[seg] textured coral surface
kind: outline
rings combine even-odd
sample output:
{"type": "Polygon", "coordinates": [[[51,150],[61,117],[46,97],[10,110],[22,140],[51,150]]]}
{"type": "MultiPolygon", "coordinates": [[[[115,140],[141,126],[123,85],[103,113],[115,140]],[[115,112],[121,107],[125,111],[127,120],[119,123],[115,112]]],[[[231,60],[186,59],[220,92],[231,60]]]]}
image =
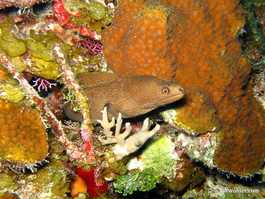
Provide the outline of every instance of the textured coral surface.
{"type": "Polygon", "coordinates": [[[103,41],[107,61],[111,69],[116,73],[122,75],[145,74],[155,75],[168,80],[174,80],[184,87],[187,93],[183,105],[176,108],[177,114],[174,120],[177,125],[190,131],[199,133],[216,130],[218,134],[219,146],[215,154],[214,161],[219,169],[232,172],[241,175],[248,175],[259,171],[264,159],[265,152],[264,121],[264,116],[260,106],[253,98],[250,86],[246,86],[250,70],[250,66],[241,54],[240,44],[237,40],[237,32],[244,26],[243,14],[237,0],[221,2],[205,0],[201,1],[191,0],[187,1],[175,0],[166,0],[159,4],[149,1],[134,1],[122,1],[116,11],[113,25],[104,32],[103,41]]]}
{"type": "Polygon", "coordinates": [[[22,105],[12,103],[0,100],[0,135],[1,139],[0,142],[0,159],[4,159],[12,162],[16,162],[28,165],[40,162],[47,156],[48,152],[48,144],[46,138],[46,134],[45,129],[40,118],[39,110],[22,105]]]}

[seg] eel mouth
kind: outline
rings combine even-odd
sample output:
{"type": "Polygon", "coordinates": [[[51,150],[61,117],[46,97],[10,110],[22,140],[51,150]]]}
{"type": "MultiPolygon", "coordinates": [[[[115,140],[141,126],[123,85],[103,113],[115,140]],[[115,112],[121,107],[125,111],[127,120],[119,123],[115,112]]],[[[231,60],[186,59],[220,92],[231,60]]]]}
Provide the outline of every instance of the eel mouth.
{"type": "Polygon", "coordinates": [[[154,102],[150,104],[151,105],[147,107],[149,108],[151,108],[155,109],[162,106],[172,103],[179,100],[184,97],[185,93],[183,92],[184,93],[180,93],[173,95],[168,96],[165,98],[155,100],[154,102]]]}
{"type": "Polygon", "coordinates": [[[159,99],[155,101],[159,103],[164,103],[164,105],[172,103],[179,100],[184,97],[185,93],[177,93],[179,94],[172,95],[165,98],[159,99]]]}

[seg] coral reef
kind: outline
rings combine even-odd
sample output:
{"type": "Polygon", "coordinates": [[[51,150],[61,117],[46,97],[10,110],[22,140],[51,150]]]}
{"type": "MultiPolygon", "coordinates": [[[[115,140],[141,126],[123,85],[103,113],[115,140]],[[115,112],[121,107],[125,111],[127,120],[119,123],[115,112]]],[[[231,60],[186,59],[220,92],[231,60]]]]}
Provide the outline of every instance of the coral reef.
{"type": "Polygon", "coordinates": [[[150,127],[149,119],[147,117],[144,121],[142,129],[136,133],[128,137],[132,129],[130,123],[125,123],[126,129],[123,133],[119,132],[121,131],[122,120],[121,118],[122,116],[120,112],[119,114],[115,125],[115,119],[114,117],[110,123],[108,119],[107,108],[108,107],[104,107],[103,113],[102,120],[98,120],[98,121],[101,125],[103,128],[103,133],[105,138],[101,137],[99,137],[99,141],[104,145],[109,144],[115,144],[113,151],[117,160],[121,160],[124,157],[136,151],[141,147],[142,147],[147,140],[151,137],[160,129],[160,125],[158,123],[151,131],[150,129],[149,131],[150,127]],[[115,131],[114,136],[111,130],[111,128],[115,126],[115,131]]]}
{"type": "MultiPolygon", "coordinates": [[[[236,41],[237,33],[247,43],[243,47],[258,73],[253,77],[254,95],[264,105],[264,61],[262,37],[264,33],[263,14],[263,4],[256,0],[249,2],[242,0],[247,15],[247,34],[243,28],[242,11],[235,0],[227,2],[207,1],[151,0],[130,0],[126,1],[98,0],[61,0],[47,1],[29,0],[19,1],[5,0],[0,2],[0,138],[0,198],[168,198],[236,198],[259,198],[265,195],[264,180],[265,167],[261,169],[261,174],[246,180],[239,177],[258,172],[263,154],[263,128],[255,124],[263,123],[263,116],[256,101],[252,98],[252,85],[248,84],[249,66],[241,56],[240,45],[236,41]],[[92,123],[90,115],[89,96],[85,95],[85,86],[80,83],[78,74],[96,72],[102,79],[105,72],[110,72],[103,55],[100,35],[103,29],[107,61],[114,72],[118,74],[146,74],[158,76],[166,80],[175,80],[186,88],[187,96],[176,103],[170,105],[171,109],[163,112],[165,123],[156,113],[161,111],[164,107],[148,114],[148,120],[141,117],[126,119],[123,127],[121,116],[117,118],[119,110],[115,114],[116,122],[106,117],[106,111],[102,121],[103,129],[97,124],[92,123]],[[82,118],[80,123],[69,120],[63,112],[63,101],[74,102],[82,118]],[[110,27],[105,28],[111,21],[118,2],[116,17],[110,27]],[[117,61],[118,71],[110,62],[117,61]],[[220,169],[230,172],[224,174],[220,173],[220,169]],[[231,171],[241,176],[232,176],[231,171]],[[246,167],[246,173],[241,171],[246,167]]],[[[127,98],[116,92],[114,101],[126,107],[128,99],[139,99],[138,103],[131,105],[128,109],[133,113],[143,111],[143,105],[149,104],[157,95],[150,90],[150,79],[134,86],[135,93],[127,98]]],[[[160,89],[158,94],[164,93],[168,96],[168,89],[160,89]]],[[[105,86],[102,92],[107,92],[105,86]]],[[[108,112],[112,111],[108,105],[108,112]]]]}
{"type": "Polygon", "coordinates": [[[181,1],[165,0],[160,3],[148,1],[121,1],[116,11],[112,26],[106,29],[103,34],[104,53],[111,70],[120,75],[151,74],[169,80],[174,80],[184,86],[187,94],[182,103],[175,108],[175,113],[171,114],[173,122],[179,127],[192,134],[201,134],[209,132],[215,132],[218,140],[217,147],[214,152],[213,165],[222,170],[245,176],[259,172],[265,156],[264,133],[264,112],[254,98],[251,92],[251,84],[247,84],[250,71],[250,65],[242,55],[240,44],[237,40],[237,34],[244,25],[243,12],[237,0],[227,2],[199,1],[192,0],[185,2],[181,1]]]}
{"type": "MultiPolygon", "coordinates": [[[[49,107],[48,102],[39,96],[36,90],[32,87],[24,76],[24,75],[20,73],[17,66],[13,65],[2,52],[0,55],[0,60],[2,64],[8,71],[20,84],[23,88],[23,90],[27,93],[27,97],[31,103],[35,104],[41,111],[43,115],[43,120],[45,120],[47,125],[51,127],[59,142],[63,144],[69,156],[68,158],[74,162],[81,167],[87,164],[94,164],[98,169],[94,173],[97,177],[94,182],[99,183],[100,177],[99,168],[101,168],[101,162],[99,165],[95,160],[95,152],[93,148],[93,141],[91,137],[92,133],[91,126],[89,122],[89,113],[87,109],[83,110],[84,117],[84,121],[80,131],[81,136],[82,140],[78,146],[71,142],[66,135],[63,127],[61,123],[55,116],[49,107]]],[[[77,97],[77,101],[81,101],[81,105],[86,103],[79,86],[75,80],[73,74],[66,63],[64,55],[61,50],[61,48],[58,44],[54,49],[54,55],[58,60],[62,68],[61,69],[65,74],[65,78],[66,84],[70,82],[69,89],[73,89],[78,91],[77,97]]],[[[18,165],[8,160],[3,159],[3,170],[10,163],[9,167],[14,169],[18,168],[23,170],[23,164],[18,165]]],[[[27,157],[30,161],[35,158],[34,154],[38,155],[36,152],[43,151],[40,149],[31,148],[35,153],[29,154],[28,153],[29,157],[27,157]]],[[[31,171],[35,171],[36,166],[35,162],[28,162],[31,164],[26,164],[25,167],[30,169],[31,171]]],[[[21,189],[21,193],[19,195],[29,194],[24,192],[29,189],[30,183],[26,183],[24,189],[21,189]]],[[[33,117],[34,121],[26,125],[29,125],[35,129],[35,125],[36,121],[41,120],[39,116],[36,118],[33,117]]],[[[12,152],[18,153],[11,157],[18,158],[24,154],[19,154],[16,150],[16,147],[9,152],[12,152]]],[[[31,136],[28,144],[32,146],[31,139],[35,138],[35,131],[32,138],[31,136]]],[[[16,145],[17,142],[17,138],[21,135],[19,135],[13,138],[16,145]]],[[[38,147],[42,143],[37,140],[33,144],[38,144],[38,147]]],[[[35,191],[39,190],[35,185],[31,188],[35,191]]],[[[21,110],[19,109],[18,113],[21,118],[25,114],[21,115],[21,110]]],[[[14,120],[7,118],[12,122],[14,120]]],[[[33,108],[33,112],[38,110],[34,109],[33,108]]],[[[5,123],[5,119],[1,121],[5,123]]],[[[45,185],[44,188],[49,188],[45,185]]],[[[19,106],[18,103],[14,105],[19,106]]],[[[1,132],[5,134],[5,131],[1,132]]],[[[46,139],[46,133],[44,137],[46,139]]],[[[52,180],[56,180],[53,177],[52,180]]],[[[45,156],[48,154],[46,152],[45,156]]],[[[27,154],[27,150],[25,153],[27,154]]]]}
{"type": "Polygon", "coordinates": [[[255,73],[255,75],[253,75],[253,91],[254,95],[259,102],[261,103],[264,108],[265,108],[265,68],[264,68],[259,71],[260,72],[255,73]]]}
{"type": "Polygon", "coordinates": [[[238,198],[242,199],[247,198],[263,198],[262,190],[264,190],[262,184],[256,186],[250,187],[247,186],[242,184],[239,184],[235,182],[228,185],[227,186],[228,181],[222,176],[218,174],[216,176],[216,174],[209,177],[207,177],[202,189],[198,189],[196,191],[195,189],[187,191],[182,197],[185,198],[192,198],[196,197],[201,198],[214,198],[212,199],[225,198],[230,199],[234,198],[238,198]],[[214,186],[212,185],[215,184],[214,186]]]}
{"type": "Polygon", "coordinates": [[[38,110],[27,106],[23,104],[17,104],[1,100],[0,99],[1,115],[0,113],[1,131],[0,129],[1,138],[0,161],[6,162],[5,161],[11,162],[9,165],[11,168],[24,170],[26,168],[35,171],[37,164],[42,162],[46,157],[48,153],[48,146],[45,129],[40,118],[40,114],[38,110]],[[34,125],[30,124],[34,123],[34,125]]]}

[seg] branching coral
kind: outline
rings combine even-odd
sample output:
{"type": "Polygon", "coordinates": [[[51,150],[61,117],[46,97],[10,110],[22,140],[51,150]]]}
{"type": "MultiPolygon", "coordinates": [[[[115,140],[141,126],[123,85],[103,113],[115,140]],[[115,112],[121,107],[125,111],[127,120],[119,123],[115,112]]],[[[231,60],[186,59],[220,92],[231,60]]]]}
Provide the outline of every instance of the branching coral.
{"type": "Polygon", "coordinates": [[[115,120],[113,117],[111,122],[108,121],[107,111],[107,107],[106,106],[102,112],[103,114],[102,120],[98,120],[98,121],[101,125],[103,127],[103,131],[105,138],[99,137],[99,141],[104,145],[109,144],[116,144],[114,147],[114,153],[116,157],[117,160],[121,160],[124,157],[136,151],[141,147],[142,147],[147,140],[151,137],[160,129],[160,125],[158,124],[151,130],[149,132],[150,124],[149,120],[147,117],[144,121],[142,129],[136,133],[129,137],[128,137],[130,133],[132,128],[129,122],[125,124],[126,129],[123,133],[119,133],[121,132],[122,119],[121,118],[122,114],[121,116],[120,112],[115,125],[115,120]],[[115,126],[116,127],[114,136],[111,128],[115,126]]]}

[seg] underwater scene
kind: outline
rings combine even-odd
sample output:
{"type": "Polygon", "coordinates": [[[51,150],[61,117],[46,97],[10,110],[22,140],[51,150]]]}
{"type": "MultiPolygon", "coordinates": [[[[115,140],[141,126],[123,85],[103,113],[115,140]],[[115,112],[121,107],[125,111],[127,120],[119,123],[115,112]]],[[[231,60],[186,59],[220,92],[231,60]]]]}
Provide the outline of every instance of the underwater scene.
{"type": "Polygon", "coordinates": [[[265,0],[229,0],[225,1],[211,0],[0,0],[0,199],[194,199],[221,199],[265,198],[265,0]]]}

